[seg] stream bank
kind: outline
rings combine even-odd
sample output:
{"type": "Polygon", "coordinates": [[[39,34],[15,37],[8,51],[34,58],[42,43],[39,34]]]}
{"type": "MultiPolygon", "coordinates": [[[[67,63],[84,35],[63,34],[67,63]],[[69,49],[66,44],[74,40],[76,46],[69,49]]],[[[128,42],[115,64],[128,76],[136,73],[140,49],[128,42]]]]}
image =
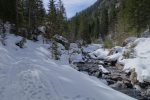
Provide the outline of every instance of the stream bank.
{"type": "MultiPolygon", "coordinates": [[[[100,79],[101,80],[103,80],[105,84],[106,84],[112,88],[123,93],[139,100],[150,100],[150,96],[146,95],[146,93],[137,90],[134,85],[133,86],[130,80],[130,74],[132,73],[127,73],[123,71],[121,65],[120,67],[112,66],[111,66],[106,62],[102,60],[98,60],[92,59],[91,60],[84,62],[77,62],[73,64],[77,67],[77,69],[78,71],[86,73],[91,76],[94,76],[100,79]],[[102,67],[104,68],[99,68],[102,67]]],[[[140,86],[145,84],[144,83],[140,85],[140,86]]],[[[145,88],[145,91],[143,87],[143,89],[145,92],[146,90],[145,88]]]]}

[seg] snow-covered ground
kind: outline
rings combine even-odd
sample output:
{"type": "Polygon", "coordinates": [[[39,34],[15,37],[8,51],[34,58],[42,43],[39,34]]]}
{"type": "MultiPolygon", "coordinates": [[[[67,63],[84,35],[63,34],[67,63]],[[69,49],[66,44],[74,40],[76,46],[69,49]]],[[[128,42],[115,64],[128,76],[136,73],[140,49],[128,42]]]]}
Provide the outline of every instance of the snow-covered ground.
{"type": "Polygon", "coordinates": [[[42,41],[35,42],[29,41],[27,41],[26,46],[25,48],[21,49],[15,45],[16,42],[21,40],[21,37],[16,37],[12,35],[8,35],[7,38],[6,42],[6,46],[4,46],[0,44],[0,100],[134,100],[134,99],[116,91],[112,89],[105,85],[101,82],[97,78],[88,76],[88,75],[81,73],[72,68],[66,63],[64,59],[67,59],[65,55],[66,52],[64,52],[64,56],[61,61],[55,61],[51,59],[51,53],[49,49],[50,45],[51,44],[42,44],[42,41]]]}

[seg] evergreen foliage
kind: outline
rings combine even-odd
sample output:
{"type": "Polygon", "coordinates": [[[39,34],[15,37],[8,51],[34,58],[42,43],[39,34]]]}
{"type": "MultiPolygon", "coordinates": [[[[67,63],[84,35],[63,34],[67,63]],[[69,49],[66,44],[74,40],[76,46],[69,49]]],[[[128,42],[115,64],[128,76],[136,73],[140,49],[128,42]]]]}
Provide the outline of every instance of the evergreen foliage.
{"type": "Polygon", "coordinates": [[[97,0],[95,4],[79,13],[78,13],[72,18],[68,20],[67,20],[65,8],[63,4],[62,0],[49,0],[49,9],[47,14],[43,5],[43,0],[0,0],[0,17],[4,22],[8,21],[15,24],[16,26],[16,32],[19,36],[26,32],[25,31],[20,33],[18,29],[23,28],[27,29],[28,37],[33,37],[28,35],[35,34],[38,32],[36,30],[38,26],[40,26],[44,25],[46,28],[46,32],[44,35],[47,39],[51,39],[55,34],[59,34],[60,35],[65,36],[72,41],[79,40],[77,39],[81,39],[86,43],[90,43],[94,41],[99,38],[101,38],[107,44],[108,44],[108,40],[109,38],[109,42],[113,40],[113,42],[120,41],[129,36],[140,36],[140,33],[144,30],[149,26],[150,28],[150,0],[97,0]]]}
{"type": "Polygon", "coordinates": [[[65,32],[67,32],[67,19],[65,9],[62,1],[60,0],[57,2],[54,0],[49,0],[49,9],[47,13],[46,12],[46,11],[43,4],[43,0],[0,0],[0,19],[4,21],[8,21],[15,24],[16,26],[16,32],[14,32],[18,35],[24,36],[23,33],[25,33],[25,28],[27,30],[26,34],[28,34],[28,36],[27,37],[31,39],[33,38],[32,34],[38,35],[37,34],[37,28],[40,26],[46,26],[46,38],[50,39],[53,35],[57,34],[64,35],[65,32]],[[22,32],[22,28],[24,28],[24,32],[22,32]]]}
{"type": "Polygon", "coordinates": [[[133,36],[140,36],[139,32],[140,33],[146,29],[148,25],[149,27],[150,25],[150,0],[97,0],[95,4],[83,11],[79,13],[75,16],[69,20],[69,32],[75,34],[70,36],[74,36],[74,40],[75,40],[81,37],[84,40],[88,41],[92,41],[96,39],[101,38],[107,44],[111,41],[109,40],[113,40],[113,42],[120,41],[124,40],[126,37],[133,36]],[[111,37],[111,38],[109,37],[110,35],[111,37]]]}
{"type": "Polygon", "coordinates": [[[65,31],[66,25],[66,21],[67,21],[65,9],[61,0],[59,0],[59,1],[56,5],[56,1],[55,0],[51,0],[49,1],[49,5],[48,20],[48,26],[49,26],[48,28],[49,36],[47,37],[51,38],[56,34],[62,35],[64,31],[65,33],[66,29],[65,31]]]}

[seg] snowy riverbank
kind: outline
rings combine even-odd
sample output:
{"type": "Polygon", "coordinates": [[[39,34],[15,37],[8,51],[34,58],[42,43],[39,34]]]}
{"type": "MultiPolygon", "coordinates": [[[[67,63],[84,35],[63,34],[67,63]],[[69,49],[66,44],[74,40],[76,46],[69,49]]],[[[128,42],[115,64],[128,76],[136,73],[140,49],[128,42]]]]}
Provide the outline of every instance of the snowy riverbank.
{"type": "Polygon", "coordinates": [[[25,45],[25,48],[21,49],[17,46],[16,47],[15,43],[21,40],[21,37],[17,37],[13,35],[8,35],[6,41],[5,39],[6,45],[7,46],[2,46],[4,45],[0,44],[0,96],[1,100],[101,100],[134,100],[134,99],[116,91],[105,85],[96,78],[88,76],[88,75],[81,73],[70,67],[67,63],[63,63],[60,61],[56,61],[51,59],[51,53],[48,48],[50,47],[50,44],[43,44],[41,40],[37,42],[33,42],[28,40],[27,41],[25,45]]]}

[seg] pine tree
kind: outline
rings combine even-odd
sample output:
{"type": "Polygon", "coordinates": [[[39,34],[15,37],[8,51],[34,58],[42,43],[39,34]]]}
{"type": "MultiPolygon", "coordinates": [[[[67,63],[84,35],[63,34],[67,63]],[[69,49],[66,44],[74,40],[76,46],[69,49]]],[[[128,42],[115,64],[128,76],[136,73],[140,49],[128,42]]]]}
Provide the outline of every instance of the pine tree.
{"type": "Polygon", "coordinates": [[[79,37],[81,37],[83,39],[84,43],[91,43],[91,39],[89,30],[92,30],[89,28],[91,28],[89,23],[87,23],[88,21],[86,14],[84,15],[82,15],[80,21],[79,30],[79,34],[80,32],[79,37]]]}
{"type": "Polygon", "coordinates": [[[9,21],[14,23],[15,22],[14,18],[15,20],[15,15],[16,5],[16,1],[14,0],[9,1],[11,0],[0,0],[0,12],[1,10],[0,18],[4,21],[9,21]]]}
{"type": "Polygon", "coordinates": [[[36,6],[37,10],[36,14],[37,18],[37,24],[39,25],[43,23],[44,22],[46,13],[42,0],[36,0],[36,6]]]}
{"type": "Polygon", "coordinates": [[[57,31],[57,14],[55,2],[54,0],[50,0],[49,3],[49,7],[48,20],[48,25],[49,23],[48,27],[49,25],[49,30],[48,28],[49,33],[47,37],[47,38],[51,38],[54,34],[58,34],[57,33],[56,29],[57,31]]]}
{"type": "Polygon", "coordinates": [[[106,8],[102,10],[100,18],[100,33],[103,34],[104,34],[102,38],[105,39],[104,36],[106,36],[108,33],[108,10],[106,8]]]}
{"type": "Polygon", "coordinates": [[[18,31],[19,27],[23,27],[24,26],[24,22],[25,18],[24,20],[23,9],[23,1],[21,0],[15,0],[16,2],[16,11],[15,9],[16,18],[15,22],[16,26],[16,34],[18,34],[18,31]]]}
{"type": "Polygon", "coordinates": [[[57,22],[58,26],[58,30],[59,29],[58,33],[62,35],[65,30],[66,21],[67,17],[66,19],[66,14],[64,6],[61,0],[59,0],[58,4],[57,13],[57,18],[58,24],[57,22]]]}
{"type": "Polygon", "coordinates": [[[16,24],[16,34],[18,30],[18,29],[23,27],[28,29],[28,31],[33,31],[34,29],[35,28],[40,25],[44,23],[45,17],[45,10],[43,5],[43,1],[41,0],[0,0],[0,19],[2,19],[4,21],[10,21],[12,23],[16,24]]]}

